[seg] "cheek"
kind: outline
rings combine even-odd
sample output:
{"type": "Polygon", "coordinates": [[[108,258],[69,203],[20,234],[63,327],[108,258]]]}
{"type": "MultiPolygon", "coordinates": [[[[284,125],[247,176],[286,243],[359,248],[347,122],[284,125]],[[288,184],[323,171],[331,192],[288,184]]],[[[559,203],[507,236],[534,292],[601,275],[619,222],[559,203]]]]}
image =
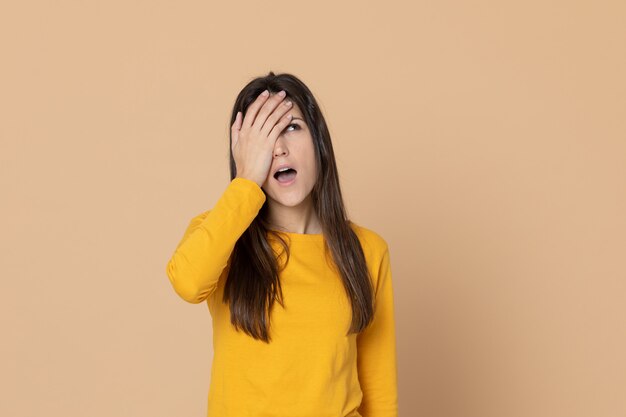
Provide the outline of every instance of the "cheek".
{"type": "Polygon", "coordinates": [[[317,166],[314,153],[312,152],[310,153],[309,153],[306,159],[306,165],[307,177],[311,180],[313,181],[317,176],[317,166]]]}
{"type": "Polygon", "coordinates": [[[306,151],[306,159],[308,164],[314,169],[315,169],[316,165],[316,155],[315,148],[312,142],[308,142],[310,143],[307,143],[305,153],[306,151]]]}
{"type": "Polygon", "coordinates": [[[315,162],[315,154],[312,145],[304,141],[297,145],[293,148],[294,156],[297,155],[297,159],[305,165],[310,168],[310,165],[315,162]]]}

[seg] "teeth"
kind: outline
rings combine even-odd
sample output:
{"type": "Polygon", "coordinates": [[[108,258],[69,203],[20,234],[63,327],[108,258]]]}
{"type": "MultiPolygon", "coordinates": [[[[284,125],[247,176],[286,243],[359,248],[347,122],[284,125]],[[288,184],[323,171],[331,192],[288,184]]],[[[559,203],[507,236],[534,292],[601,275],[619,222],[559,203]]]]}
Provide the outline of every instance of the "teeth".
{"type": "Polygon", "coordinates": [[[293,168],[289,167],[285,167],[276,171],[274,175],[274,178],[277,178],[278,174],[282,172],[284,172],[288,170],[293,170],[293,168]]]}

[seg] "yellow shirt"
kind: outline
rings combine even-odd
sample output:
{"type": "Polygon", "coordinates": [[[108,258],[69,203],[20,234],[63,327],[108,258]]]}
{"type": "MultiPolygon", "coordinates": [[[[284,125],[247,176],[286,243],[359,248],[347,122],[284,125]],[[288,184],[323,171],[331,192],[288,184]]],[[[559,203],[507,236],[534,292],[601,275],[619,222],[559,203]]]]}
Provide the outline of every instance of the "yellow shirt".
{"type": "Polygon", "coordinates": [[[324,260],[323,234],[303,234],[283,232],[291,241],[289,262],[280,275],[285,307],[275,302],[270,315],[270,344],[259,341],[234,328],[230,321],[229,306],[221,302],[229,258],[237,241],[257,215],[267,197],[256,182],[243,178],[234,178],[213,208],[194,217],[166,266],[167,275],[176,293],[187,302],[196,304],[206,301],[212,318],[214,353],[208,397],[208,417],[397,417],[397,371],[393,289],[388,245],[382,237],[370,230],[353,223],[353,229],[360,240],[375,288],[375,319],[362,333],[346,336],[351,320],[351,308],[339,276],[324,260]]]}

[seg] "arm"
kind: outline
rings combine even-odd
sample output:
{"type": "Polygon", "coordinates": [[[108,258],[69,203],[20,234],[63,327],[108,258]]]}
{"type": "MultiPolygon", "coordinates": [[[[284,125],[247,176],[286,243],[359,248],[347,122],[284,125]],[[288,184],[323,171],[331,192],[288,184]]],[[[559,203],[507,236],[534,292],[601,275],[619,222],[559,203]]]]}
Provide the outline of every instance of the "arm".
{"type": "Polygon", "coordinates": [[[257,215],[266,199],[264,192],[254,181],[236,176],[230,183],[212,210],[207,211],[193,218],[187,228],[182,238],[166,266],[166,273],[176,293],[186,301],[196,304],[206,300],[213,292],[217,286],[219,277],[226,266],[237,241],[249,226],[257,215]]]}
{"type": "Polygon", "coordinates": [[[381,260],[376,283],[375,310],[374,320],[366,329],[357,336],[357,362],[359,379],[363,395],[363,399],[359,411],[363,417],[398,417],[397,370],[393,290],[389,250],[386,245],[381,260]]]}

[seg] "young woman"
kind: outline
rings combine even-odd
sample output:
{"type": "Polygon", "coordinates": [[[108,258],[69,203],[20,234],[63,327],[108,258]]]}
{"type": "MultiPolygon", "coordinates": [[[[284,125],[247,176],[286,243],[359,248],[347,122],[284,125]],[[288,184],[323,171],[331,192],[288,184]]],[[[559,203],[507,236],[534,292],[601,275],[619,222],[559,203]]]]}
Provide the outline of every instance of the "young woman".
{"type": "Polygon", "coordinates": [[[207,302],[212,319],[214,355],[208,399],[208,417],[397,417],[397,370],[393,289],[388,245],[380,235],[349,220],[346,215],[330,134],[317,102],[308,87],[293,74],[270,74],[254,79],[238,95],[231,114],[230,149],[230,183],[212,209],[199,214],[192,219],[166,267],[168,277],[177,295],[191,303],[207,302]]]}

